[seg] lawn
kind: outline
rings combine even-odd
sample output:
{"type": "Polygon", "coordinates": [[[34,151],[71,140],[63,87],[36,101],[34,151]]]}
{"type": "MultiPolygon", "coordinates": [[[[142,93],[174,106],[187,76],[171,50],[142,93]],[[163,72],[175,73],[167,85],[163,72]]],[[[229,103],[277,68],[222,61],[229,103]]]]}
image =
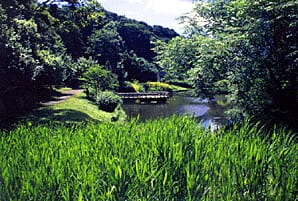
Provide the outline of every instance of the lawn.
{"type": "Polygon", "coordinates": [[[60,103],[52,105],[45,107],[41,107],[36,109],[29,114],[22,118],[24,122],[25,121],[31,122],[35,124],[46,123],[69,123],[87,121],[101,122],[110,121],[124,121],[125,117],[125,112],[119,107],[112,113],[110,113],[100,110],[97,105],[93,102],[87,99],[85,93],[80,93],[60,103]]]}

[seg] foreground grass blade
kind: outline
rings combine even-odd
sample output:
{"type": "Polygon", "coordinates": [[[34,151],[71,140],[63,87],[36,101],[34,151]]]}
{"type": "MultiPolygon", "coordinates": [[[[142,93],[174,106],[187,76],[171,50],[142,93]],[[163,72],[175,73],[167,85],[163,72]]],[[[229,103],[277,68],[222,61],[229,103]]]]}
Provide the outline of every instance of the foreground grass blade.
{"type": "Polygon", "coordinates": [[[186,117],[173,117],[167,119],[154,120],[143,123],[133,120],[122,125],[107,123],[97,124],[93,123],[68,125],[66,126],[54,124],[35,126],[29,125],[21,125],[9,132],[0,131],[0,200],[283,200],[297,200],[298,156],[298,147],[294,139],[283,129],[275,129],[271,134],[255,128],[251,125],[236,126],[230,131],[220,130],[212,134],[205,130],[193,120],[186,117]],[[259,137],[268,135],[273,137],[259,137]]]}

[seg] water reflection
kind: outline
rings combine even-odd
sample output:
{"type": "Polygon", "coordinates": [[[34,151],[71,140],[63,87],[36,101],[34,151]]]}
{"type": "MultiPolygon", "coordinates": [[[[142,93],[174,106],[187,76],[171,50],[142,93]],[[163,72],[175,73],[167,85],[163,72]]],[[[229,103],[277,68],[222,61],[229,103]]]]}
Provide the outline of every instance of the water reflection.
{"type": "Polygon", "coordinates": [[[223,96],[219,96],[214,99],[215,100],[209,101],[206,99],[202,99],[181,94],[177,94],[167,100],[167,103],[156,104],[144,103],[137,103],[139,104],[131,103],[124,103],[123,108],[129,117],[135,117],[139,116],[140,120],[144,121],[148,119],[155,119],[163,117],[169,117],[175,114],[185,114],[197,118],[205,127],[209,127],[213,128],[218,127],[218,125],[226,123],[226,120],[224,114],[229,104],[224,104],[225,100],[223,96]]]}

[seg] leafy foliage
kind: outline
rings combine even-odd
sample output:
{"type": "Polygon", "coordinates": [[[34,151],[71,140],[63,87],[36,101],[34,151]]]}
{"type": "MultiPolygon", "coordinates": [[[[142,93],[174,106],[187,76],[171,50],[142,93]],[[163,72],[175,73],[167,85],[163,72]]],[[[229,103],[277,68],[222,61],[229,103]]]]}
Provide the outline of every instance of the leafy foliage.
{"type": "Polygon", "coordinates": [[[122,16],[119,16],[113,13],[105,11],[105,13],[108,20],[119,22],[117,30],[120,35],[125,42],[126,49],[130,51],[132,50],[137,56],[145,59],[149,62],[152,62],[155,55],[155,53],[150,49],[154,47],[151,41],[159,39],[164,41],[168,41],[173,38],[179,35],[173,30],[159,26],[150,26],[144,22],[140,22],[135,20],[126,18],[122,16]]]}
{"type": "Polygon", "coordinates": [[[297,176],[298,172],[297,161],[297,144],[285,130],[274,130],[269,134],[248,123],[240,127],[235,127],[230,131],[219,130],[217,134],[212,134],[200,127],[197,122],[186,117],[173,117],[166,120],[162,119],[143,123],[132,120],[124,124],[103,123],[99,124],[88,123],[63,126],[43,125],[33,126],[29,123],[25,125],[21,125],[9,132],[0,131],[0,170],[0,190],[1,198],[5,200],[106,200],[205,200],[264,200],[291,201],[297,199],[297,176]],[[264,140],[260,135],[267,136],[264,140]]]}
{"type": "Polygon", "coordinates": [[[115,111],[118,105],[122,103],[122,98],[112,92],[108,91],[104,91],[104,92],[99,93],[97,97],[97,101],[99,108],[100,109],[104,111],[111,112],[115,111]]]}
{"type": "Polygon", "coordinates": [[[118,86],[116,85],[118,84],[115,75],[112,74],[111,71],[106,70],[106,69],[90,58],[88,60],[84,58],[80,58],[80,63],[84,66],[78,67],[80,68],[84,68],[87,70],[86,71],[82,73],[82,77],[81,81],[83,81],[83,87],[84,85],[89,93],[87,93],[87,96],[92,99],[95,100],[101,91],[106,90],[113,89],[118,86]]]}
{"type": "Polygon", "coordinates": [[[197,54],[196,49],[199,43],[195,40],[191,40],[181,37],[176,37],[167,43],[163,41],[159,40],[154,42],[154,49],[157,55],[155,59],[156,59],[156,63],[161,67],[160,71],[166,72],[164,79],[167,81],[182,80],[188,79],[187,73],[193,66],[194,58],[197,54]]]}
{"type": "Polygon", "coordinates": [[[63,1],[70,3],[62,5],[60,0],[52,0],[40,2],[33,0],[12,1],[2,0],[0,4],[0,91],[0,122],[4,118],[9,118],[17,113],[32,108],[41,99],[43,88],[55,85],[64,85],[78,88],[82,84],[90,87],[90,94],[96,97],[99,90],[114,88],[118,83],[122,86],[118,89],[125,89],[125,80],[131,81],[135,79],[145,82],[151,80],[156,80],[157,69],[156,65],[152,63],[154,54],[152,50],[151,38],[167,40],[176,34],[173,30],[157,27],[153,28],[145,23],[125,18],[105,10],[97,0],[77,1],[63,1]],[[88,58],[95,60],[91,66],[88,58]],[[145,45],[137,44],[141,40],[145,45]],[[125,33],[131,28],[129,35],[125,33]]]}
{"type": "Polygon", "coordinates": [[[297,118],[298,84],[297,52],[298,47],[297,40],[297,2],[289,0],[284,1],[266,0],[249,1],[245,0],[234,0],[228,1],[221,0],[217,1],[210,1],[198,2],[194,11],[181,18],[186,24],[186,30],[187,38],[180,38],[170,41],[168,45],[158,44],[156,48],[157,62],[163,67],[168,74],[169,79],[174,79],[181,73],[187,72],[191,82],[196,89],[196,94],[202,96],[212,96],[217,93],[229,93],[234,105],[235,114],[264,116],[276,123],[286,123],[295,128],[297,118]],[[177,41],[182,41],[180,46],[185,48],[180,54],[179,48],[174,48],[177,41]],[[188,58],[192,58],[190,63],[188,58]]]}
{"type": "Polygon", "coordinates": [[[150,90],[155,91],[171,91],[171,85],[167,84],[168,83],[158,82],[147,82],[146,84],[149,86],[150,90]]]}
{"type": "Polygon", "coordinates": [[[124,67],[125,72],[127,73],[126,80],[130,81],[137,80],[141,82],[145,82],[151,80],[151,81],[157,79],[158,67],[154,64],[145,59],[146,58],[138,57],[132,50],[131,52],[123,54],[123,60],[122,64],[124,67]]]}

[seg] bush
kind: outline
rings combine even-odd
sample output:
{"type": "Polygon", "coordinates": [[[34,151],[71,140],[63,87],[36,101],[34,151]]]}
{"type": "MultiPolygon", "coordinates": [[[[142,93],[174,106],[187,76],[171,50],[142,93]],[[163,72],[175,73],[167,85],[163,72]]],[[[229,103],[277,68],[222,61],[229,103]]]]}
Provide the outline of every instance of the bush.
{"type": "Polygon", "coordinates": [[[116,108],[118,105],[122,103],[122,99],[117,95],[112,92],[108,91],[106,91],[101,93],[100,93],[97,98],[97,101],[99,108],[100,109],[107,112],[113,112],[116,108]]]}
{"type": "Polygon", "coordinates": [[[136,80],[132,83],[131,84],[131,85],[135,92],[144,92],[145,90],[143,85],[141,84],[136,80]]]}
{"type": "Polygon", "coordinates": [[[171,91],[171,85],[167,84],[168,83],[158,82],[147,82],[147,84],[149,87],[151,91],[171,91]]]}
{"type": "Polygon", "coordinates": [[[132,87],[132,83],[128,81],[125,81],[121,86],[120,84],[119,91],[122,92],[135,92],[134,88],[132,87]]]}
{"type": "Polygon", "coordinates": [[[186,88],[192,88],[192,86],[189,82],[188,80],[182,80],[184,81],[180,80],[173,80],[169,81],[169,84],[178,86],[186,88]]]}

